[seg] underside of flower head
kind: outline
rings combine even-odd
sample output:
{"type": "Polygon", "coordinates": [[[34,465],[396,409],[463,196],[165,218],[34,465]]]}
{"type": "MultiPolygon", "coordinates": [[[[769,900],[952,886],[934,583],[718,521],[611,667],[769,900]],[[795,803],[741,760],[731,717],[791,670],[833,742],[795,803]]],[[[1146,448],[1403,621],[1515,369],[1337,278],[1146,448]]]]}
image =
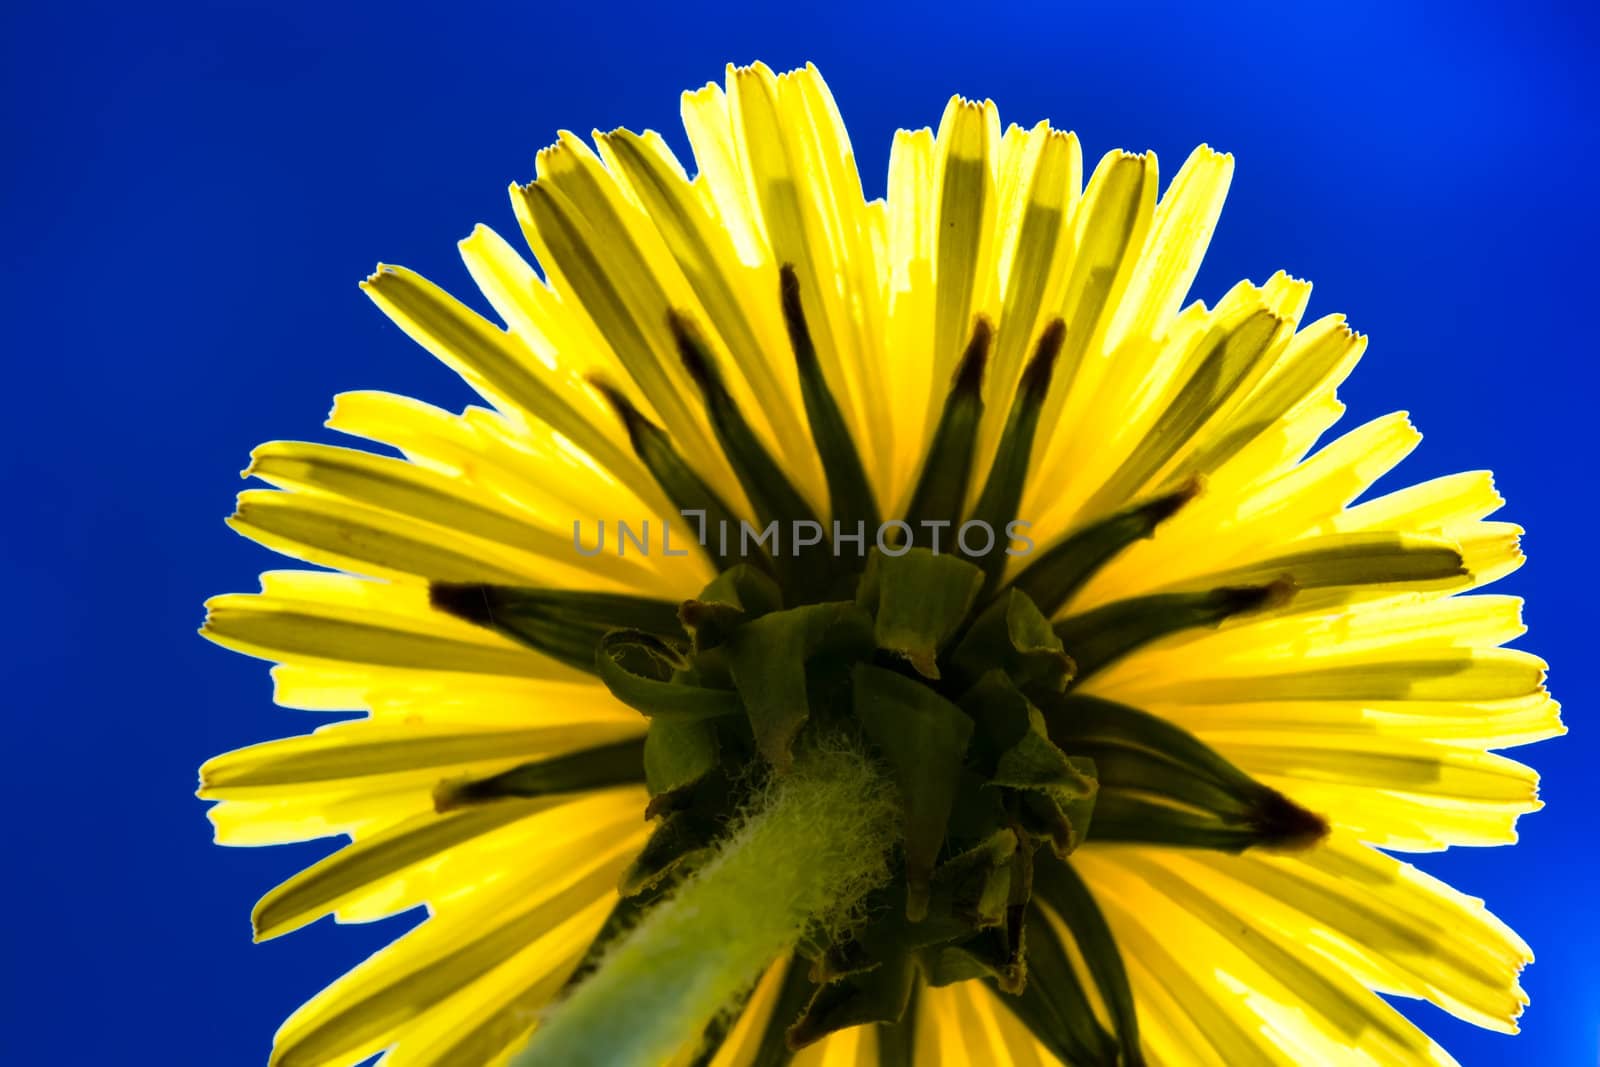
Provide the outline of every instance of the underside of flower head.
{"type": "MultiPolygon", "coordinates": [[[[837,1051],[870,1062],[1109,1063],[1451,1062],[1373,991],[1425,998],[1479,1025],[1512,1028],[1528,949],[1480,906],[1376,850],[1509,842],[1516,816],[1537,807],[1533,772],[1490,751],[1560,732],[1537,659],[1499,646],[1521,633],[1516,600],[1468,593],[1517,567],[1516,527],[1485,520],[1500,505],[1486,474],[1458,475],[1354,504],[1417,440],[1400,415],[1316,445],[1342,412],[1333,393],[1365,346],[1338,316],[1303,322],[1310,287],[1283,274],[1184,306],[1231,176],[1232,158],[1199,148],[1158,197],[1155,157],[1109,152],[1084,187],[1077,139],[1043,125],[1001,132],[994,105],[953,99],[939,128],[896,137],[886,200],[867,202],[831,98],[814,69],[776,77],[757,65],[684,98],[699,173],[692,181],[655,134],[562,135],[512,201],[543,276],[485,227],[461,247],[501,329],[406,269],[383,266],[364,286],[392,320],[465,377],[493,407],[455,415],[383,393],[341,396],[329,425],[401,450],[402,459],[291,441],[261,446],[247,472],[278,488],[242,493],[234,527],[267,545],[339,571],[267,574],[261,595],[214,599],[205,632],[220,643],[275,660],[279,702],[370,717],[218,757],[201,771],[220,839],[251,843],[348,832],[353,843],[267,895],[254,916],[261,938],[328,915],[365,920],[426,902],[431,919],[310,1003],[279,1032],[277,1064],[348,1063],[387,1047],[397,1063],[499,1062],[588,988],[622,1011],[697,1011],[658,1030],[676,1062],[763,1065],[837,1051]],[[729,985],[664,971],[694,930],[729,985]],[[769,870],[772,901],[748,891],[769,870]]],[[[578,1062],[534,1038],[528,1062],[578,1062]]],[[[618,1046],[584,1031],[600,1063],[618,1046]]]]}
{"type": "MultiPolygon", "coordinates": [[[[901,1024],[915,984],[981,980],[1018,999],[1018,1012],[1046,1047],[1073,1063],[1139,1057],[1126,980],[1099,991],[1122,1008],[1120,1043],[1099,1029],[1087,998],[1072,1002],[1071,988],[1029,990],[1027,945],[1058,936],[1035,917],[1035,868],[1044,864],[1046,893],[1081,892],[1067,860],[1088,839],[1228,850],[1307,847],[1327,834],[1324,820],[1250,777],[1189,735],[1137,709],[1081,694],[1082,683],[1148,643],[1284,603],[1297,591],[1292,569],[1263,582],[1135,598],[1053,624],[1050,617],[1130,543],[1146,537],[1198,493],[1190,480],[1082,529],[1002,581],[1010,549],[993,535],[968,546],[958,530],[1011,516],[1022,494],[1038,419],[1067,330],[1061,318],[1047,323],[1018,381],[989,480],[974,492],[972,467],[993,328],[979,316],[963,353],[893,544],[878,536],[871,552],[843,551],[753,432],[695,327],[675,310],[671,330],[716,438],[759,522],[785,530],[807,521],[822,531],[815,545],[766,538],[746,563],[709,535],[696,540],[720,576],[685,603],[485,584],[434,583],[433,606],[595,672],[612,694],[650,722],[644,739],[606,750],[533,761],[485,779],[445,782],[437,798],[441,810],[610,784],[624,759],[648,789],[655,831],[623,881],[617,918],[648,908],[650,896],[714,851],[729,825],[771,778],[789,773],[807,736],[852,739],[880,760],[898,788],[893,880],[878,889],[859,927],[810,935],[790,980],[808,995],[782,1036],[795,1049],[849,1026],[901,1024]],[[913,545],[917,533],[948,532],[946,551],[913,545]]],[[[782,265],[779,284],[799,378],[816,377],[806,405],[823,463],[834,536],[882,513],[846,432],[834,397],[820,377],[794,268],[782,265]]],[[[678,510],[720,524],[736,513],[698,478],[661,431],[618,394],[608,394],[639,458],[678,510]]],[[[1346,560],[1349,581],[1461,578],[1462,558],[1454,548],[1426,545],[1346,560]]]]}

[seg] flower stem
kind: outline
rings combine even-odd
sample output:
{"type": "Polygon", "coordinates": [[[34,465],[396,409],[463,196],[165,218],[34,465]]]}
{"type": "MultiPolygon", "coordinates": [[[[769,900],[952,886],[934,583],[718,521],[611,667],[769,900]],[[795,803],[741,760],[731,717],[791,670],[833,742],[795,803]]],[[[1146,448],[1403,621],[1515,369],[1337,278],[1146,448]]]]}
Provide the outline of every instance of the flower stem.
{"type": "Polygon", "coordinates": [[[699,1038],[705,1027],[775,960],[793,949],[806,929],[817,926],[835,933],[849,924],[864,895],[888,878],[887,854],[898,823],[892,792],[863,754],[837,743],[803,752],[792,773],[774,781],[763,799],[727,837],[720,850],[618,942],[596,970],[538,1027],[526,1049],[512,1062],[520,1067],[656,1067],[699,1038]]]}

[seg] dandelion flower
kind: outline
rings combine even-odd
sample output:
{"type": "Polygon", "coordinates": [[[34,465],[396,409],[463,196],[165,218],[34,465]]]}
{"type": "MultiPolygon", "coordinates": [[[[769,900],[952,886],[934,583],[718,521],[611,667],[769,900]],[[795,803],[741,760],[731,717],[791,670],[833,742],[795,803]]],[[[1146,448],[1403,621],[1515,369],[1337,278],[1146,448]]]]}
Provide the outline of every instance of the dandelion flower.
{"type": "Polygon", "coordinates": [[[1535,773],[1495,752],[1562,732],[1538,658],[1500,646],[1522,633],[1518,599],[1476,592],[1518,566],[1517,527],[1487,518],[1502,504],[1485,472],[1461,473],[1356,502],[1419,441],[1401,413],[1323,440],[1343,412],[1334,392],[1366,345],[1339,315],[1306,318],[1310,285],[1284,273],[1185,305],[1231,178],[1233,158],[1201,146],[1159,193],[1154,155],[1109,152],[1085,181],[1078,140],[1047,125],[1001,128],[995,105],[953,98],[937,127],[895,136],[885,199],[868,202],[834,101],[814,68],[778,76],[757,64],[683,97],[695,177],[654,133],[561,134],[511,200],[534,262],[482,225],[459,248],[497,324],[407,269],[381,265],[362,287],[390,318],[483,396],[460,415],[382,391],[339,395],[327,425],[398,453],[282,441],[255,450],[231,525],[246,537],[320,568],[267,572],[258,593],[213,598],[203,632],[221,645],[270,660],[280,705],[366,715],[215,757],[200,772],[220,843],[263,844],[345,835],[350,843],[267,893],[252,915],[258,940],[331,916],[359,923],[426,906],[428,918],[306,1003],[277,1032],[274,1065],[405,1064],[1155,1064],[1452,1063],[1449,1056],[1378,994],[1425,999],[1483,1028],[1514,1031],[1529,948],[1482,906],[1389,854],[1513,842],[1516,817],[1537,808],[1535,773]]]}

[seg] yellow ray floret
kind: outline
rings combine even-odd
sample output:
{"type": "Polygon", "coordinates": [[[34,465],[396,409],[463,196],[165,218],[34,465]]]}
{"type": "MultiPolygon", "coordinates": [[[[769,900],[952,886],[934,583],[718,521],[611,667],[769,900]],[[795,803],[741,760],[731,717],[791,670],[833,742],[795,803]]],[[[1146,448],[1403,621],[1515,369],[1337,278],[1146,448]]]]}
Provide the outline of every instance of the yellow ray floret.
{"type": "Polygon", "coordinates": [[[544,1063],[695,1067],[1011,1064],[1453,1064],[1450,1056],[1382,997],[1416,997],[1490,1030],[1515,1031],[1530,949],[1477,902],[1383,852],[1512,843],[1519,816],[1539,809],[1536,772],[1498,752],[1564,732],[1540,659],[1521,649],[1521,600],[1479,591],[1521,565],[1519,538],[1486,471],[1370,494],[1421,440],[1402,411],[1330,437],[1344,410],[1335,393],[1368,344],[1339,314],[1307,315],[1312,286],[1281,270],[1202,302],[1190,294],[1234,175],[1234,157],[1201,145],[1162,187],[1155,154],[1108,151],[1086,166],[1078,137],[1045,123],[1003,126],[995,103],[953,96],[936,125],[893,137],[884,199],[869,202],[842,117],[815,67],[779,74],[758,63],[682,96],[691,161],[653,131],[561,132],[510,194],[524,248],[480,224],[458,246],[491,318],[406,267],[382,264],[361,288],[402,331],[462,377],[481,400],[459,413],[374,390],[340,394],[326,422],[347,444],[271,441],[253,451],[230,527],[314,568],[264,573],[259,593],[213,597],[202,633],[222,646],[270,661],[279,705],[359,716],[213,757],[199,775],[219,843],[255,845],[342,836],[349,842],[264,894],[251,918],[262,941],[325,918],[363,923],[424,906],[427,918],[303,1005],[276,1034],[277,1067],[544,1063]],[[953,529],[977,517],[1021,523],[980,553],[953,529]],[[871,523],[901,518],[912,544],[877,538],[871,523]],[[782,538],[741,548],[739,524],[782,538]],[[615,523],[652,530],[625,552],[615,523]],[[856,558],[838,524],[863,523],[856,558]]]}

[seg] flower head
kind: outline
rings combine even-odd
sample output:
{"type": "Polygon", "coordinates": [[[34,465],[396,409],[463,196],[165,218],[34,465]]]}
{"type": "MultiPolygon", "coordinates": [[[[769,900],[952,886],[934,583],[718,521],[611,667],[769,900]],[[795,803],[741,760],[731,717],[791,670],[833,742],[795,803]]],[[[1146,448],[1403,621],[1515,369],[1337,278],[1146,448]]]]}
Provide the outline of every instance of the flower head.
{"type": "Polygon", "coordinates": [[[880,1063],[1120,1063],[1452,1062],[1377,992],[1427,999],[1477,1025],[1513,1030],[1528,948],[1480,905],[1383,852],[1511,842],[1517,816],[1537,808],[1535,774],[1493,751],[1562,732],[1538,659],[1500,646],[1522,632],[1517,599],[1473,592],[1518,566],[1517,527],[1487,519],[1502,504],[1485,472],[1454,475],[1354,503],[1419,440],[1402,414],[1321,441],[1343,412],[1334,392],[1366,345],[1337,315],[1306,319],[1310,285],[1283,274],[1184,305],[1232,176],[1232,157],[1198,148],[1159,194],[1155,156],[1109,152],[1084,184],[1077,138],[1044,125],[1002,130],[994,104],[952,99],[938,128],[896,135],[885,199],[867,202],[834,101],[814,68],[777,76],[758,64],[683,97],[695,178],[654,133],[561,134],[511,200],[539,269],[481,225],[460,249],[499,326],[408,270],[384,265],[362,286],[391,320],[464,377],[488,404],[457,414],[381,392],[340,395],[327,425],[401,454],[281,441],[257,448],[232,526],[267,546],[328,569],[268,572],[259,594],[215,597],[203,632],[220,644],[271,660],[280,704],[368,715],[216,757],[201,770],[219,842],[253,844],[348,834],[352,842],[267,894],[252,917],[262,939],[328,916],[363,922],[426,904],[428,919],[307,1003],[278,1032],[274,1064],[478,1063],[776,1063],[803,1047],[880,1063]]]}

